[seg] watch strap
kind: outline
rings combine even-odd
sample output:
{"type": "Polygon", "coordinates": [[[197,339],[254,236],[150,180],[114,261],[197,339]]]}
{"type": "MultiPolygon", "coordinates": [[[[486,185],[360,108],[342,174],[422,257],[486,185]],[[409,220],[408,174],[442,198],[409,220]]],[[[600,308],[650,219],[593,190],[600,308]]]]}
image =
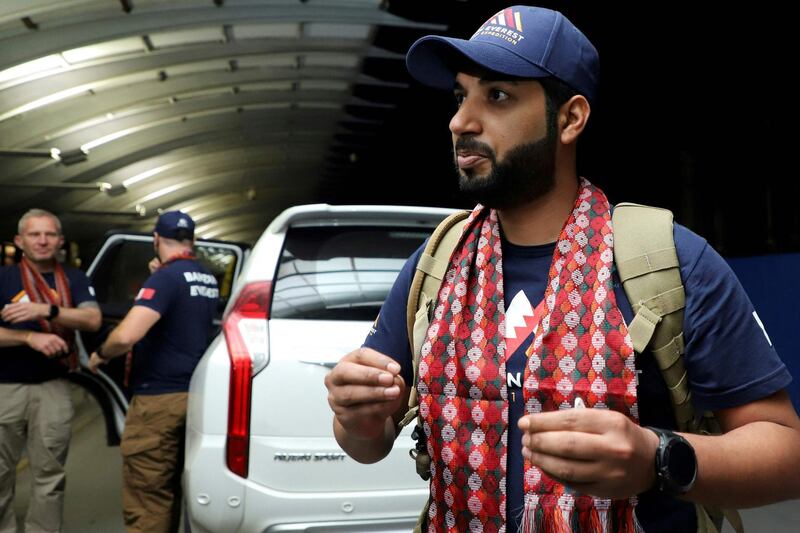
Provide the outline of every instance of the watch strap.
{"type": "Polygon", "coordinates": [[[654,488],[662,493],[675,496],[684,494],[690,490],[696,481],[697,471],[697,466],[696,457],[690,444],[686,439],[670,430],[646,426],[646,428],[654,432],[659,437],[659,444],[656,450],[654,461],[655,473],[655,481],[654,488]],[[690,449],[693,462],[694,474],[691,481],[687,485],[682,485],[675,479],[674,474],[670,469],[670,456],[676,444],[686,446],[690,449]]]}

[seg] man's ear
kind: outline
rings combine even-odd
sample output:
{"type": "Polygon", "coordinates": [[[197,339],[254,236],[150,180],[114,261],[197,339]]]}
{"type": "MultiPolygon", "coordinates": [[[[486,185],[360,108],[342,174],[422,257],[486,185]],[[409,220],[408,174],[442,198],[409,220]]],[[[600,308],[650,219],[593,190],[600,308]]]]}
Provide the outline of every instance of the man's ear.
{"type": "Polygon", "coordinates": [[[22,236],[18,234],[14,236],[14,244],[15,244],[17,248],[22,249],[22,241],[23,243],[22,236]]]}
{"type": "Polygon", "coordinates": [[[575,95],[562,106],[558,116],[559,123],[560,139],[561,143],[566,145],[575,143],[587,124],[590,113],[590,105],[584,96],[580,95],[575,95]]]}

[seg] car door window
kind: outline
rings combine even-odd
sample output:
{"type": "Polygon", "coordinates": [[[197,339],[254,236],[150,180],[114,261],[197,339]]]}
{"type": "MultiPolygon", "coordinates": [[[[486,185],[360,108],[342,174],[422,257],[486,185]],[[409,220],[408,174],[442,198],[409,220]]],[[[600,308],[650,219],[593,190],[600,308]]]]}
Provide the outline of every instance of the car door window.
{"type": "Polygon", "coordinates": [[[232,290],[236,275],[239,258],[233,249],[229,247],[225,247],[208,243],[198,243],[195,248],[196,255],[200,263],[204,265],[215,277],[217,281],[219,289],[219,297],[217,317],[221,317],[230,296],[232,290]]]}
{"type": "Polygon", "coordinates": [[[142,284],[149,275],[147,263],[154,255],[152,242],[120,240],[105,251],[102,262],[98,265],[92,276],[92,284],[95,290],[97,299],[102,308],[104,316],[116,318],[121,318],[126,314],[142,284]]]}
{"type": "MultiPolygon", "coordinates": [[[[105,317],[114,318],[122,318],[130,308],[139,289],[150,274],[147,265],[149,260],[154,256],[152,239],[148,237],[134,238],[128,237],[115,240],[111,245],[103,250],[102,259],[92,273],[92,283],[105,317]]],[[[195,249],[199,261],[206,266],[217,279],[220,291],[220,298],[217,317],[221,316],[230,295],[237,270],[239,256],[233,247],[218,244],[198,242],[195,249]]]]}

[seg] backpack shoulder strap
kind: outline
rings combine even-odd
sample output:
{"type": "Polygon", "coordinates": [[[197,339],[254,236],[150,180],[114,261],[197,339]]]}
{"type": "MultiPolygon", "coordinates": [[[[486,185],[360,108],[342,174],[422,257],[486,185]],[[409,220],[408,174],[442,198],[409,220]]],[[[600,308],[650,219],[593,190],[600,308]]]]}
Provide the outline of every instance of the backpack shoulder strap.
{"type": "Polygon", "coordinates": [[[400,427],[407,425],[416,415],[418,401],[416,387],[420,350],[430,322],[430,314],[448,267],[451,256],[459,241],[470,211],[459,211],[450,215],[439,224],[430,237],[417,265],[410,289],[407,307],[407,333],[412,354],[414,382],[409,397],[409,409],[404,418],[400,423],[400,427]]]}
{"type": "Polygon", "coordinates": [[[635,315],[628,329],[636,352],[641,353],[649,349],[658,363],[670,393],[679,430],[689,431],[694,415],[684,362],[683,321],[685,297],[673,235],[673,215],[669,210],[629,203],[615,205],[613,216],[615,265],[635,315]]]}
{"type": "MultiPolygon", "coordinates": [[[[711,414],[706,414],[701,418],[695,416],[683,356],[684,352],[683,325],[685,302],[685,292],[680,276],[680,268],[674,243],[673,215],[669,210],[629,203],[615,205],[613,215],[615,265],[635,315],[628,329],[635,349],[639,354],[649,349],[656,360],[669,391],[677,424],[678,430],[699,433],[718,432],[711,414]]],[[[736,509],[712,509],[695,504],[698,520],[698,532],[715,533],[722,530],[722,521],[725,517],[737,533],[743,533],[742,521],[736,509]]]]}

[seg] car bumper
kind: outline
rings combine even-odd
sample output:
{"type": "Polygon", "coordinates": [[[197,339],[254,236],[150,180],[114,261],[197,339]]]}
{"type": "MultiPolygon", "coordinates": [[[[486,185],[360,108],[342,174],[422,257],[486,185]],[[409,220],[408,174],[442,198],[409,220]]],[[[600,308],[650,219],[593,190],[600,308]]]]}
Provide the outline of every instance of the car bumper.
{"type": "Polygon", "coordinates": [[[225,466],[225,437],[220,435],[201,435],[190,427],[187,431],[186,463],[183,480],[189,525],[193,533],[238,531],[280,533],[284,532],[331,533],[397,533],[411,531],[427,497],[427,489],[331,492],[294,492],[274,490],[234,475],[225,466]]]}

